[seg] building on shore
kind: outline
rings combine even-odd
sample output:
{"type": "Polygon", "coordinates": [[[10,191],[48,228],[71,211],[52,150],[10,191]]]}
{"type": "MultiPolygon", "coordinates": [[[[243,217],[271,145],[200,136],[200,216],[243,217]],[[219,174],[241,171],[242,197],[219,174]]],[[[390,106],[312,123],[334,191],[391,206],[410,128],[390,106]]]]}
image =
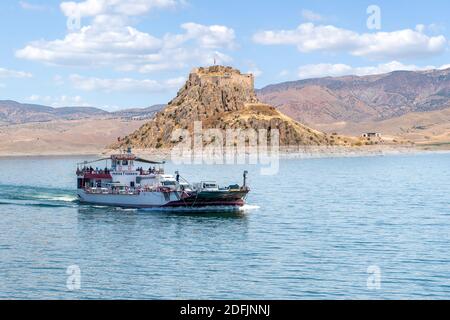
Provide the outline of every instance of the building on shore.
{"type": "Polygon", "coordinates": [[[381,134],[376,132],[369,132],[367,133],[363,133],[361,136],[364,138],[381,138],[381,134]]]}

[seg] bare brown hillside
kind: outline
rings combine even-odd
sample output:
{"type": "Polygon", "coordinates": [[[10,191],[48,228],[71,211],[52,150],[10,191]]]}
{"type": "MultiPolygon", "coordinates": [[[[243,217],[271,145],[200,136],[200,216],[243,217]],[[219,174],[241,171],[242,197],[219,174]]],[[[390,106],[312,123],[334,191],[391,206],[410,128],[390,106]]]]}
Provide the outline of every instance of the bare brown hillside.
{"type": "Polygon", "coordinates": [[[365,76],[358,76],[332,77],[302,80],[270,85],[258,91],[258,96],[263,102],[272,104],[287,114],[307,123],[331,123],[339,121],[347,121],[356,122],[385,120],[404,115],[411,112],[425,112],[445,109],[450,107],[450,69],[444,70],[414,71],[397,71],[386,74],[365,76]]]}
{"type": "Polygon", "coordinates": [[[141,120],[109,119],[83,119],[81,120],[57,120],[45,122],[37,122],[21,124],[4,125],[0,127],[0,156],[39,155],[68,155],[91,154],[99,154],[103,152],[105,145],[110,144],[120,136],[125,135],[140,127],[145,122],[141,120]]]}
{"type": "Polygon", "coordinates": [[[385,134],[399,134],[400,137],[407,136],[415,141],[420,141],[429,136],[435,136],[440,139],[450,133],[442,123],[439,117],[440,112],[450,108],[450,69],[444,70],[414,71],[398,71],[380,75],[332,77],[302,80],[271,85],[257,91],[259,99],[265,103],[273,105],[282,112],[296,120],[326,132],[337,131],[343,134],[359,135],[364,132],[376,131],[385,134]],[[416,123],[420,127],[422,119],[427,123],[427,130],[415,130],[416,123]],[[405,131],[415,131],[416,134],[404,135],[405,131]]]}

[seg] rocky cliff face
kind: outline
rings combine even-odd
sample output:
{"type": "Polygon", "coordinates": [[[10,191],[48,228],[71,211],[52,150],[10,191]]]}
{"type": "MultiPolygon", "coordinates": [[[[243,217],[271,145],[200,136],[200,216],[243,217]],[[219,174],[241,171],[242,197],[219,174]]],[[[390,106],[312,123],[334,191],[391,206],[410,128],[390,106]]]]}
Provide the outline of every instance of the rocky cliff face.
{"type": "Polygon", "coordinates": [[[302,125],[287,117],[271,106],[259,102],[254,90],[254,77],[249,74],[241,74],[239,70],[222,66],[214,66],[206,68],[198,68],[193,70],[185,84],[174,98],[163,111],[159,112],[154,118],[132,134],[124,138],[112,148],[121,148],[129,146],[140,149],[151,148],[170,148],[180,141],[172,141],[172,132],[177,129],[186,129],[193,132],[194,121],[202,121],[203,128],[228,129],[266,129],[270,131],[275,128],[280,131],[280,145],[322,145],[345,144],[344,139],[339,139],[335,136],[330,136],[302,125]]]}

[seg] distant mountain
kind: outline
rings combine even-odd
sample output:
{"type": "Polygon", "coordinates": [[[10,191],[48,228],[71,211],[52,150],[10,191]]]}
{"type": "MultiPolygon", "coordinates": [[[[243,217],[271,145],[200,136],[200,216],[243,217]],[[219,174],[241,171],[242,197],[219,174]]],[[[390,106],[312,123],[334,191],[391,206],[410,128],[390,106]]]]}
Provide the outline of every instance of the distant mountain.
{"type": "Polygon", "coordinates": [[[151,118],[154,114],[162,109],[166,105],[157,105],[141,109],[137,108],[113,112],[109,112],[98,108],[90,107],[69,107],[55,108],[41,105],[31,104],[23,104],[15,101],[7,100],[0,100],[0,124],[18,124],[34,122],[44,122],[56,120],[77,120],[87,118],[110,118],[133,119],[146,119],[151,118]]]}
{"type": "Polygon", "coordinates": [[[380,75],[360,76],[330,77],[295,81],[271,85],[257,91],[258,98],[263,102],[273,105],[286,114],[298,121],[311,125],[342,122],[357,123],[372,121],[382,121],[402,116],[414,112],[428,112],[450,108],[450,69],[444,70],[414,71],[398,71],[380,75]]]}
{"type": "Polygon", "coordinates": [[[167,106],[164,104],[157,104],[159,105],[155,105],[145,108],[137,108],[127,109],[119,111],[112,113],[114,115],[121,118],[125,118],[137,120],[143,120],[152,118],[155,114],[165,108],[167,106]]]}

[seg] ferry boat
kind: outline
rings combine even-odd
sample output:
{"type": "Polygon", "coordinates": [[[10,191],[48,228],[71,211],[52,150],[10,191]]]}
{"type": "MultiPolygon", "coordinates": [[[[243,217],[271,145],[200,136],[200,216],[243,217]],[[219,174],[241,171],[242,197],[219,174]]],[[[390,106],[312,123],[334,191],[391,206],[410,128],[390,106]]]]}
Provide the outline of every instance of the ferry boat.
{"type": "Polygon", "coordinates": [[[76,172],[77,178],[77,194],[80,202],[89,204],[130,208],[165,208],[184,211],[204,209],[208,211],[237,210],[244,206],[246,197],[250,190],[247,185],[247,170],[243,175],[243,186],[237,184],[221,187],[214,181],[203,181],[192,184],[181,177],[178,171],[173,175],[164,173],[164,162],[160,162],[143,159],[133,154],[130,148],[128,151],[97,160],[78,163],[76,172]],[[104,161],[107,163],[104,168],[93,167],[92,164],[104,161]],[[150,166],[144,169],[143,165],[150,166]]]}

